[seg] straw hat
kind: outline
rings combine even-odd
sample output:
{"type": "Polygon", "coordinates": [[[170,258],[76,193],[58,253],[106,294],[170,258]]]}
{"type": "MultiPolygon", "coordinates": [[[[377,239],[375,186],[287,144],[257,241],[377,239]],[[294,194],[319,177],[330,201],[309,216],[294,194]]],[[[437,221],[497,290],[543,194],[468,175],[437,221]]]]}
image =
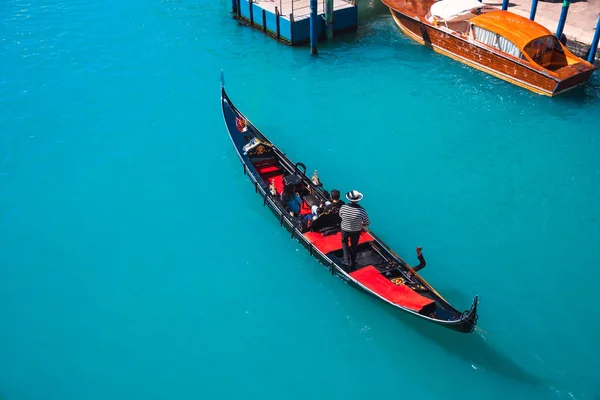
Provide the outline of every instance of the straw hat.
{"type": "Polygon", "coordinates": [[[363,194],[355,190],[353,190],[351,191],[346,193],[346,195],[345,195],[348,200],[352,202],[357,202],[363,199],[363,194]]]}

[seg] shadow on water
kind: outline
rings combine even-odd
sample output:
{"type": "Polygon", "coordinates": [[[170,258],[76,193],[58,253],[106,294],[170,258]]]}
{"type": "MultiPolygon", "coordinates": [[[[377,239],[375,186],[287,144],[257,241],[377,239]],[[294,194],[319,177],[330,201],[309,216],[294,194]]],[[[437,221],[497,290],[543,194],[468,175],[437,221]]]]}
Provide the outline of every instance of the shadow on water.
{"type": "Polygon", "coordinates": [[[492,372],[513,380],[530,385],[537,388],[548,387],[548,382],[534,375],[515,362],[501,350],[495,346],[490,341],[489,335],[479,326],[472,334],[459,333],[417,318],[378,302],[380,307],[395,317],[404,325],[413,330],[419,335],[442,347],[448,352],[457,356],[477,369],[492,372]]]}
{"type": "Polygon", "coordinates": [[[597,69],[592,75],[588,82],[585,84],[569,91],[554,98],[557,104],[575,104],[579,105],[596,103],[600,102],[600,73],[597,69]]]}

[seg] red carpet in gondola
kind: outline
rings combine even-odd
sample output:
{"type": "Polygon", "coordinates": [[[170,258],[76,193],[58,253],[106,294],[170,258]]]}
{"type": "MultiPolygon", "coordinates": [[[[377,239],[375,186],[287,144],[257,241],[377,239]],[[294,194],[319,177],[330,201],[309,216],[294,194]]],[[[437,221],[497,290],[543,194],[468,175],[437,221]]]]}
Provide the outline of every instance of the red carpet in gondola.
{"type": "Polygon", "coordinates": [[[273,182],[274,181],[277,192],[281,194],[283,187],[283,173],[278,166],[267,166],[263,167],[258,167],[257,170],[263,180],[270,183],[272,178],[273,182]]]}
{"type": "MultiPolygon", "coordinates": [[[[332,251],[342,249],[341,232],[328,236],[324,236],[320,233],[316,232],[308,232],[303,234],[311,243],[323,253],[326,254],[332,251]]],[[[363,231],[360,236],[359,243],[362,243],[371,241],[374,239],[369,234],[363,231]]]]}
{"type": "Polygon", "coordinates": [[[405,285],[396,285],[386,278],[374,267],[370,265],[349,274],[359,282],[381,296],[395,304],[405,307],[418,312],[428,305],[435,302],[417,293],[405,285]]]}

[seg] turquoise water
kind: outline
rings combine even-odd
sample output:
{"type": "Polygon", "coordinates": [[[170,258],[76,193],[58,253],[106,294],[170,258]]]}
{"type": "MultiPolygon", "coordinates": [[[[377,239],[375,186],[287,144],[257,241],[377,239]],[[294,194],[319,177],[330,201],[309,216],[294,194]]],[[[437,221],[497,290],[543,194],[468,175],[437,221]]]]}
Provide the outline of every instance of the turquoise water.
{"type": "Polygon", "coordinates": [[[310,58],[308,48],[291,49],[231,20],[228,1],[90,1],[81,3],[1,1],[0,16],[0,393],[1,399],[239,399],[371,398],[470,399],[597,399],[600,394],[595,294],[600,262],[600,129],[600,74],[582,89],[557,99],[541,97],[434,54],[403,37],[379,3],[362,3],[360,31],[321,46],[319,58],[310,58]],[[461,310],[468,307],[474,295],[481,295],[479,332],[463,336],[399,314],[334,278],[279,226],[244,175],[225,130],[219,106],[219,70],[224,69],[228,91],[237,106],[294,159],[318,170],[326,187],[364,192],[374,231],[410,262],[417,264],[414,247],[422,245],[428,264],[422,275],[461,310]]]}

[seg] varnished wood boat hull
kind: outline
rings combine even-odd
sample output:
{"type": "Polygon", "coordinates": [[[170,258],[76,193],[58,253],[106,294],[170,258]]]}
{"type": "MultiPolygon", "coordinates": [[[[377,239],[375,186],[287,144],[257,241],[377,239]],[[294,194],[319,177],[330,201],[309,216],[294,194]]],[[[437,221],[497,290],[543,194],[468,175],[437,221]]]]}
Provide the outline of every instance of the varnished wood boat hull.
{"type": "Polygon", "coordinates": [[[563,93],[587,82],[592,73],[593,69],[578,74],[562,80],[552,76],[545,72],[524,65],[509,57],[487,49],[483,46],[477,45],[458,36],[443,31],[430,24],[422,22],[421,20],[410,17],[390,8],[391,13],[397,25],[407,36],[439,53],[484,72],[539,94],[551,96],[563,93]]]}

